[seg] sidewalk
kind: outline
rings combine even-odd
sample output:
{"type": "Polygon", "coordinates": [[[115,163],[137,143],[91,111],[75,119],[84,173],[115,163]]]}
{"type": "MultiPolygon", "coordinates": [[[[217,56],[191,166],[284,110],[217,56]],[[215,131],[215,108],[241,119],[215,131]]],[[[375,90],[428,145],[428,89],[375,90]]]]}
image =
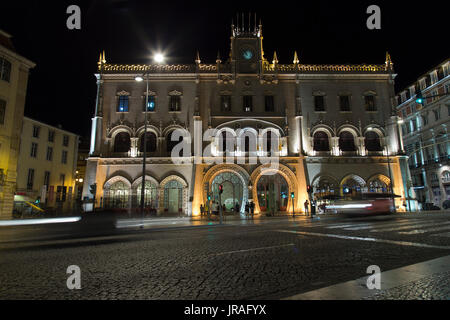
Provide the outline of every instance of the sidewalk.
{"type": "Polygon", "coordinates": [[[367,282],[369,275],[355,280],[342,283],[285,298],[284,300],[450,300],[450,255],[439,258],[380,273],[381,289],[368,289],[367,282]]]}

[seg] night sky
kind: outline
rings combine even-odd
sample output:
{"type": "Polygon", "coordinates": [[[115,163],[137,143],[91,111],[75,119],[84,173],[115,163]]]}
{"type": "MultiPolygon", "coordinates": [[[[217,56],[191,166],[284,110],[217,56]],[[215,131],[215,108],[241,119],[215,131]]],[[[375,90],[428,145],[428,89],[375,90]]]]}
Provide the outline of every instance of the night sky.
{"type": "Polygon", "coordinates": [[[298,51],[300,63],[311,64],[384,64],[386,49],[391,55],[397,75],[396,90],[400,90],[414,81],[421,75],[448,57],[448,11],[444,7],[445,1],[428,1],[419,3],[411,1],[283,1],[279,0],[269,1],[149,1],[105,0],[83,1],[2,1],[0,15],[0,29],[12,34],[16,51],[37,64],[30,74],[25,112],[26,116],[54,125],[61,124],[63,128],[85,137],[89,136],[95,105],[96,85],[94,76],[100,51],[105,49],[107,62],[129,64],[148,62],[152,51],[160,49],[167,51],[168,63],[194,63],[196,50],[199,50],[202,63],[214,63],[219,50],[223,61],[228,57],[231,19],[239,12],[256,12],[258,19],[262,18],[265,56],[270,62],[276,49],[280,64],[292,63],[294,50],[298,51]],[[67,30],[66,25],[66,9],[71,3],[81,6],[81,30],[67,30]],[[371,3],[381,7],[381,30],[367,30],[366,25],[366,9],[371,3]]]}

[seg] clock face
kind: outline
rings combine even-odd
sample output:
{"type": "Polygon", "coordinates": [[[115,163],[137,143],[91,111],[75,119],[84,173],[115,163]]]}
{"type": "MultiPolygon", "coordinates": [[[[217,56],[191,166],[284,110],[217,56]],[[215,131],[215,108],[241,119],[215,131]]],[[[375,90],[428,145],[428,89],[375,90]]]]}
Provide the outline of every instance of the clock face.
{"type": "Polygon", "coordinates": [[[247,60],[249,60],[253,57],[253,53],[252,50],[248,49],[247,49],[243,51],[242,54],[243,58],[247,60]]]}

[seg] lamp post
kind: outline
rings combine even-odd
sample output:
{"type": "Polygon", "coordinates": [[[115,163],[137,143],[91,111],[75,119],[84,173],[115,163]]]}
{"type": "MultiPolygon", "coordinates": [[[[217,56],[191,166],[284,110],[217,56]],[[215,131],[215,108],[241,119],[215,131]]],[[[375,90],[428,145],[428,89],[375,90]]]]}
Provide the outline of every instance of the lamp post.
{"type": "MultiPolygon", "coordinates": [[[[142,174],[141,197],[141,201],[140,205],[142,221],[141,220],[141,226],[139,227],[143,228],[144,224],[143,222],[144,218],[145,203],[145,184],[146,162],[146,145],[147,123],[148,100],[149,82],[149,71],[147,70],[144,75],[146,76],[146,91],[145,95],[146,97],[145,101],[144,120],[143,146],[143,159],[142,174]]],[[[161,53],[157,53],[154,57],[154,59],[157,63],[161,63],[164,61],[164,57],[161,53]]],[[[134,78],[138,82],[142,82],[144,77],[138,76],[134,78]]]]}

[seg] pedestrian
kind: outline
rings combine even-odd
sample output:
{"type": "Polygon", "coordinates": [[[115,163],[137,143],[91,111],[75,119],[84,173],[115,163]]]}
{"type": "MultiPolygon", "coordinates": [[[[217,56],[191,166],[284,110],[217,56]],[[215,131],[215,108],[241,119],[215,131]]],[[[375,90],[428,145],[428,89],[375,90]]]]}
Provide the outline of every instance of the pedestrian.
{"type": "Polygon", "coordinates": [[[254,202],[251,202],[250,205],[251,217],[253,220],[254,216],[254,209],[255,205],[254,202]]]}
{"type": "Polygon", "coordinates": [[[200,205],[200,209],[201,217],[205,216],[204,215],[204,208],[202,204],[200,205]]]}
{"type": "Polygon", "coordinates": [[[245,216],[248,217],[249,213],[249,204],[250,203],[246,202],[245,207],[245,216]]]}
{"type": "Polygon", "coordinates": [[[304,203],[305,211],[305,215],[308,216],[309,210],[309,203],[308,198],[304,203]]]}

